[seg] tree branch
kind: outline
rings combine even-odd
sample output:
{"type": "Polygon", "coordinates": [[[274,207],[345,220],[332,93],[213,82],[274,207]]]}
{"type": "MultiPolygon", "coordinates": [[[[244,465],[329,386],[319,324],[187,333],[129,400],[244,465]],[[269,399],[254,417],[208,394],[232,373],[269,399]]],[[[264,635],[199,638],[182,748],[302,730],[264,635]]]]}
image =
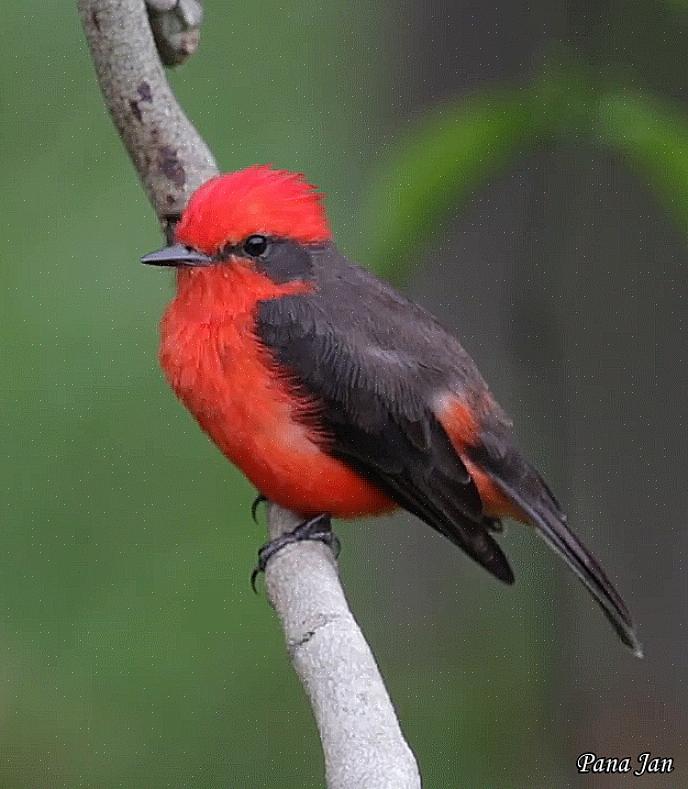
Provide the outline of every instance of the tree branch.
{"type": "MultiPolygon", "coordinates": [[[[349,609],[340,584],[335,561],[328,547],[311,542],[287,546],[270,561],[266,573],[267,594],[282,623],[289,654],[311,702],[323,745],[328,789],[419,789],[420,779],[413,754],[403,738],[396,716],[372,654],[349,609]]],[[[179,62],[196,48],[201,17],[199,0],[147,0],[156,30],[154,41],[144,0],[76,0],[105,102],[169,241],[176,220],[195,188],[218,172],[213,156],[178,104],[166,80],[155,43],[161,48],[167,63],[179,62]],[[165,51],[169,45],[180,57],[165,51]],[[165,20],[167,12],[176,16],[165,20]]],[[[268,517],[270,538],[294,528],[301,520],[297,515],[270,504],[268,517]]]]}
{"type": "MultiPolygon", "coordinates": [[[[320,542],[303,542],[285,547],[269,561],[266,571],[266,584],[269,598],[281,621],[291,659],[309,697],[316,718],[325,756],[327,787],[334,789],[418,789],[421,784],[415,759],[401,732],[396,715],[371,651],[349,608],[339,580],[336,562],[330,549],[320,542]]],[[[269,532],[271,539],[294,529],[302,519],[277,505],[269,504],[269,532]]]]}
{"type": "Polygon", "coordinates": [[[195,189],[218,172],[214,159],[208,148],[177,102],[166,79],[155,45],[143,0],[78,0],[78,6],[104,100],[157,215],[167,233],[195,189]]]}

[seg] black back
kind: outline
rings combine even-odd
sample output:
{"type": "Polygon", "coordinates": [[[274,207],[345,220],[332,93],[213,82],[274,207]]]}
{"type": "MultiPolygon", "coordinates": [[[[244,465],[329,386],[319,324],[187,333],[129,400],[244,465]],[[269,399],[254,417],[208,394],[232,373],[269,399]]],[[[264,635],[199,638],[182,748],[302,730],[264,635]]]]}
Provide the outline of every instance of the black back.
{"type": "Polygon", "coordinates": [[[431,315],[358,266],[352,265],[330,245],[311,250],[314,292],[262,301],[258,308],[257,333],[297,391],[306,393],[317,402],[317,421],[328,435],[327,450],[387,493],[397,503],[452,540],[499,579],[511,583],[514,577],[505,557],[488,531],[495,523],[484,516],[478,490],[433,411],[433,404],[444,394],[460,392],[464,398],[479,400],[486,387],[471,359],[456,340],[443,329],[431,315]]]}

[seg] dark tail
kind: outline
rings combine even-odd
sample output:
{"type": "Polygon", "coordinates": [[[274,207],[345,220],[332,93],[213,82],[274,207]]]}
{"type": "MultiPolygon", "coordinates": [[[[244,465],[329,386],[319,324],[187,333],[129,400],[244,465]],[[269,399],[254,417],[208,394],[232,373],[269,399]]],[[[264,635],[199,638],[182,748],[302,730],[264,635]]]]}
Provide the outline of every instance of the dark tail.
{"type": "Polygon", "coordinates": [[[637,637],[632,619],[625,604],[594,557],[568,528],[566,518],[546,484],[535,470],[529,467],[519,458],[518,484],[512,484],[490,469],[490,476],[506,496],[516,503],[531,520],[538,533],[553,550],[560,555],[583,583],[600,606],[622,641],[639,657],[643,656],[642,647],[637,637]]]}

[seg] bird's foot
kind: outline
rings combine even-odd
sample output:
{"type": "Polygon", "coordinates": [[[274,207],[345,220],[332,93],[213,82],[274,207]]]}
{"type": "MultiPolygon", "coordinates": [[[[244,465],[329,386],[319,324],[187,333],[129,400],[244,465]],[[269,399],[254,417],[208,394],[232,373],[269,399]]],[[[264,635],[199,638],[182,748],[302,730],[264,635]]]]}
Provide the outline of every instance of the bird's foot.
{"type": "Polygon", "coordinates": [[[259,574],[264,572],[270,559],[283,548],[288,545],[304,541],[316,540],[325,543],[332,551],[335,557],[338,558],[341,546],[339,540],[332,529],[329,514],[321,514],[298,525],[294,530],[285,533],[265,544],[258,550],[258,562],[251,575],[250,581],[254,592],[256,592],[256,580],[259,574]]]}

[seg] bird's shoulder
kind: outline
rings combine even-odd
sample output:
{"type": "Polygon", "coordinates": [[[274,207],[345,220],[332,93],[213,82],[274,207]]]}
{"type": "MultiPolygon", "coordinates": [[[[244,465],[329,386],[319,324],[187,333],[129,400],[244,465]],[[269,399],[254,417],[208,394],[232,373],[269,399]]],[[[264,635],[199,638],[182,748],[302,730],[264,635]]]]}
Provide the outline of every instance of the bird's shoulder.
{"type": "Polygon", "coordinates": [[[497,576],[509,582],[514,579],[504,555],[488,532],[494,522],[485,517],[478,489],[442,422],[439,411],[448,397],[485,404],[487,387],[467,353],[431,314],[367,271],[329,250],[325,250],[314,273],[314,286],[308,292],[266,300],[258,305],[257,324],[258,337],[276,359],[279,370],[294,382],[297,391],[312,398],[319,426],[327,437],[327,450],[380,487],[387,495],[455,542],[497,576]]]}
{"type": "Polygon", "coordinates": [[[312,252],[312,286],[307,292],[265,300],[258,305],[257,325],[260,338],[286,362],[317,363],[319,369],[337,366],[341,374],[353,369],[357,371],[359,384],[405,380],[405,388],[414,387],[426,393],[439,388],[484,391],[486,385],[473,361],[457,339],[428,311],[364,268],[348,260],[330,244],[312,252]]]}

